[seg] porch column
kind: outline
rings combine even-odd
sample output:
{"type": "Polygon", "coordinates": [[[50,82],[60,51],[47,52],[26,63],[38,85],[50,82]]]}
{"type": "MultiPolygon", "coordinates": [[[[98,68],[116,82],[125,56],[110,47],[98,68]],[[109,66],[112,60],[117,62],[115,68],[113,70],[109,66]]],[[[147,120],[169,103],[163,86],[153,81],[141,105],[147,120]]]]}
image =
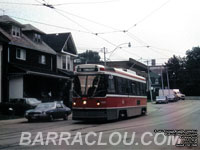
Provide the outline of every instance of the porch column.
{"type": "Polygon", "coordinates": [[[3,47],[0,43],[0,104],[2,101],[2,51],[3,47]]]}

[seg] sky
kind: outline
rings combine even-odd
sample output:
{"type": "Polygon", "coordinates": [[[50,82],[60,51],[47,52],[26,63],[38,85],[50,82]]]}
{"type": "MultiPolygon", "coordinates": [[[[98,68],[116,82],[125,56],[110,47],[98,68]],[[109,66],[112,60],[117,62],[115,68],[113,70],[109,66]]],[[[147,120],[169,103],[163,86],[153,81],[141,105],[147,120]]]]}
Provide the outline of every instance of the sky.
{"type": "Polygon", "coordinates": [[[87,50],[93,50],[98,52],[103,60],[103,49],[105,46],[106,52],[106,58],[111,61],[122,60],[126,60],[132,58],[141,62],[146,62],[146,60],[156,59],[158,65],[163,64],[171,57],[174,55],[184,57],[187,50],[191,50],[192,47],[199,46],[200,40],[200,13],[199,8],[200,4],[200,0],[17,0],[0,0],[0,15],[8,15],[20,22],[24,24],[28,23],[33,25],[46,33],[52,33],[71,32],[79,54],[87,50]],[[54,6],[53,9],[42,4],[54,6]],[[129,42],[131,43],[131,47],[127,47],[129,42]]]}

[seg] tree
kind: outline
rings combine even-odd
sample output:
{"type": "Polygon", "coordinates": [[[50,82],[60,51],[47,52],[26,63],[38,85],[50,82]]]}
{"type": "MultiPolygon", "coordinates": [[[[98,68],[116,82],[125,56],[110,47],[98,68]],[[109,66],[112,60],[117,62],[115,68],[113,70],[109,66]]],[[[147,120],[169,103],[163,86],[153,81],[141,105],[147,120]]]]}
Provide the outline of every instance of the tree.
{"type": "MultiPolygon", "coordinates": [[[[177,88],[181,90],[184,93],[189,96],[199,96],[200,94],[199,90],[200,88],[200,47],[193,47],[192,50],[188,50],[186,53],[186,57],[181,58],[181,57],[174,56],[167,61],[166,66],[168,69],[170,85],[170,88],[177,88]]],[[[165,83],[166,85],[166,81],[165,79],[165,83]]],[[[166,74],[163,75],[166,76],[166,74]]],[[[163,78],[166,79],[166,78],[167,77],[163,78]]]]}
{"type": "Polygon", "coordinates": [[[188,76],[187,77],[187,82],[188,92],[191,93],[193,94],[191,95],[200,95],[199,88],[200,90],[200,77],[199,79],[200,75],[200,47],[193,47],[192,50],[188,50],[186,53],[186,68],[188,76]]]}
{"type": "Polygon", "coordinates": [[[100,58],[101,58],[99,55],[99,53],[91,50],[87,50],[86,52],[78,54],[79,58],[81,61],[81,63],[96,63],[100,62],[100,58]]]}
{"type": "MultiPolygon", "coordinates": [[[[170,58],[166,64],[167,70],[165,71],[168,71],[169,79],[170,88],[173,89],[179,89],[183,92],[185,93],[186,91],[186,86],[184,81],[185,81],[186,74],[185,73],[185,58],[180,58],[182,57],[176,56],[175,55],[171,58],[170,58]]],[[[166,72],[164,72],[163,77],[164,75],[164,80],[166,86],[167,84],[167,79],[166,81],[167,77],[166,72]]]]}

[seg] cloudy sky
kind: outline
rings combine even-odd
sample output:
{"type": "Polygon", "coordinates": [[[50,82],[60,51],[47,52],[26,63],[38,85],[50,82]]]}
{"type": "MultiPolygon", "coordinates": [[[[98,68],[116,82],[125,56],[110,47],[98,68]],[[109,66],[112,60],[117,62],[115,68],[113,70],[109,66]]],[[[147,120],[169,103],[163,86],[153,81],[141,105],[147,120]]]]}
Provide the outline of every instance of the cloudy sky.
{"type": "Polygon", "coordinates": [[[71,32],[73,36],[75,43],[79,53],[83,52],[86,50],[93,50],[98,51],[103,58],[102,48],[105,47],[107,51],[106,57],[111,60],[127,60],[131,58],[141,61],[156,59],[158,64],[164,63],[166,60],[174,55],[183,56],[185,55],[186,50],[190,49],[195,46],[199,46],[200,40],[200,13],[199,8],[200,4],[200,0],[28,0],[0,0],[0,15],[5,14],[10,16],[22,23],[29,23],[47,33],[71,32]],[[129,42],[131,43],[131,47],[127,47],[129,42]],[[114,53],[109,53],[115,49],[114,53]],[[46,7],[48,6],[53,6],[53,8],[46,7]]]}

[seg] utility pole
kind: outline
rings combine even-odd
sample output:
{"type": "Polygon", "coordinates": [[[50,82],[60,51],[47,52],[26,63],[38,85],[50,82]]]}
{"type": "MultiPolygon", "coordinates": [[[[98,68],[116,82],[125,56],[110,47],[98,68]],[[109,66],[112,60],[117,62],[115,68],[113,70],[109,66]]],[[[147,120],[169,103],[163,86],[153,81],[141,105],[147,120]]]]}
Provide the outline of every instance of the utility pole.
{"type": "Polygon", "coordinates": [[[161,68],[161,77],[162,89],[163,97],[164,95],[164,87],[163,80],[163,76],[162,67],[164,66],[159,67],[161,68]]]}
{"type": "Polygon", "coordinates": [[[148,86],[150,93],[151,102],[153,102],[152,94],[151,87],[151,82],[149,70],[149,64],[148,66],[149,62],[147,59],[147,63],[148,75],[148,82],[149,80],[148,84],[150,84],[148,86]]]}
{"type": "Polygon", "coordinates": [[[103,47],[104,59],[104,66],[106,66],[106,49],[107,48],[103,47]]]}
{"type": "Polygon", "coordinates": [[[168,95],[170,95],[170,90],[169,79],[168,72],[168,68],[166,67],[167,80],[168,90],[168,95]]]}
{"type": "Polygon", "coordinates": [[[169,78],[168,72],[168,68],[166,66],[167,78],[168,89],[170,89],[169,78]]]}

